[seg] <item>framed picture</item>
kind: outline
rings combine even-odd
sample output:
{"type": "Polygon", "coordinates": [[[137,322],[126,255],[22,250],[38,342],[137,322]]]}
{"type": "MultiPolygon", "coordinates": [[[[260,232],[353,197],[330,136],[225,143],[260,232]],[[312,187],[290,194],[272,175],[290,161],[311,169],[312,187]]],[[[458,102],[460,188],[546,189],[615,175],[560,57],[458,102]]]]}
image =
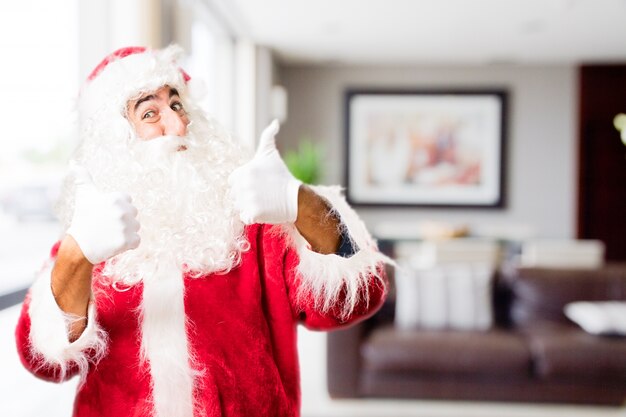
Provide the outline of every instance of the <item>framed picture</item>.
{"type": "Polygon", "coordinates": [[[359,206],[422,206],[445,207],[485,207],[498,208],[504,206],[504,167],[506,104],[507,94],[501,90],[479,91],[380,91],[350,90],[345,93],[346,117],[345,123],[346,151],[346,175],[347,197],[351,204],[359,206]]]}

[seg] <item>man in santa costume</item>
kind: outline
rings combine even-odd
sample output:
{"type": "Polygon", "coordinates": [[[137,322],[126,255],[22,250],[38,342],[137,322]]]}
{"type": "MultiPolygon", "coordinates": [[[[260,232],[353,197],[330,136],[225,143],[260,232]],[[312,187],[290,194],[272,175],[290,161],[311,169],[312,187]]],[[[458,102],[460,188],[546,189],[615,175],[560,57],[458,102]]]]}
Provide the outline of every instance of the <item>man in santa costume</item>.
{"type": "Polygon", "coordinates": [[[353,210],[347,205],[337,188],[304,186],[290,174],[274,146],[279,123],[273,122],[262,134],[257,152],[250,158],[193,101],[193,80],[176,64],[181,49],[174,46],[159,50],[126,47],[111,54],[90,75],[80,94],[79,108],[83,120],[80,145],[72,161],[58,210],[66,231],[51,252],[51,258],[26,297],[15,333],[22,363],[37,376],[57,383],[78,375],[81,379],[74,404],[74,416],[145,416],[168,417],[255,416],[299,416],[300,397],[296,326],[299,322],[312,329],[332,329],[370,316],[382,304],[386,291],[382,254],[353,210]]]}

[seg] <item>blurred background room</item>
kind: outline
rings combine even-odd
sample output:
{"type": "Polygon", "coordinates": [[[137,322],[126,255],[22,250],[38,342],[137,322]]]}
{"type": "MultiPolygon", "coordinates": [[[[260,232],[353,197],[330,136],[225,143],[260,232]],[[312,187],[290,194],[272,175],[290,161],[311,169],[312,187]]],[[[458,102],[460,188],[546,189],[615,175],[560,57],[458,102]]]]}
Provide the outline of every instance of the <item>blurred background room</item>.
{"type": "Polygon", "coordinates": [[[19,0],[0,4],[2,107],[0,183],[0,417],[69,417],[77,381],[56,385],[38,380],[21,368],[12,336],[24,295],[61,232],[53,207],[73,149],[79,140],[75,103],[83,81],[103,56],[122,46],[143,45],[158,48],[177,42],[187,52],[182,66],[206,91],[202,106],[251,150],[262,129],[275,117],[282,123],[277,145],[293,173],[309,183],[339,184],[380,245],[399,265],[389,269],[392,291],[381,312],[361,326],[328,334],[299,329],[304,417],[372,416],[459,417],[480,416],[603,417],[626,416],[626,51],[626,0],[253,0],[19,0]]]}

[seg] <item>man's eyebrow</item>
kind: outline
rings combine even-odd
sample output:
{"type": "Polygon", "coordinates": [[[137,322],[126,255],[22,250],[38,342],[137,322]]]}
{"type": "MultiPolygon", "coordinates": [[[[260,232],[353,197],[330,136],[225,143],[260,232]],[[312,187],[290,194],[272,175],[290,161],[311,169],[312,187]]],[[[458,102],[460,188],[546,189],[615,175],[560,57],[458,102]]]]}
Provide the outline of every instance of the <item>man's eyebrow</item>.
{"type": "MultiPolygon", "coordinates": [[[[137,109],[143,102],[151,100],[156,98],[157,97],[153,94],[146,96],[138,100],[137,101],[134,106],[134,110],[132,111],[136,111],[137,109]]],[[[169,96],[170,98],[174,96],[179,96],[179,93],[177,89],[173,88],[171,88],[169,92],[169,96]]]]}
{"type": "Polygon", "coordinates": [[[149,95],[137,100],[137,101],[134,106],[134,110],[132,111],[136,111],[140,104],[146,101],[148,101],[154,99],[155,99],[155,95],[149,95]]]}

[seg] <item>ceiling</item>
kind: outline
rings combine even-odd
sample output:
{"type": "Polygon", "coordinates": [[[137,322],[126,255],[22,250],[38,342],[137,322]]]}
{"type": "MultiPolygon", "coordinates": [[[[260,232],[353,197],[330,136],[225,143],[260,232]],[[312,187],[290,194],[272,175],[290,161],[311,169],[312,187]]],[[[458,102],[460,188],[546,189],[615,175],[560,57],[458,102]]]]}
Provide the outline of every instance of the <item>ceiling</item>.
{"type": "Polygon", "coordinates": [[[599,62],[626,62],[626,0],[314,0],[209,0],[227,22],[233,32],[273,49],[281,62],[287,64],[529,64],[599,62]]]}

